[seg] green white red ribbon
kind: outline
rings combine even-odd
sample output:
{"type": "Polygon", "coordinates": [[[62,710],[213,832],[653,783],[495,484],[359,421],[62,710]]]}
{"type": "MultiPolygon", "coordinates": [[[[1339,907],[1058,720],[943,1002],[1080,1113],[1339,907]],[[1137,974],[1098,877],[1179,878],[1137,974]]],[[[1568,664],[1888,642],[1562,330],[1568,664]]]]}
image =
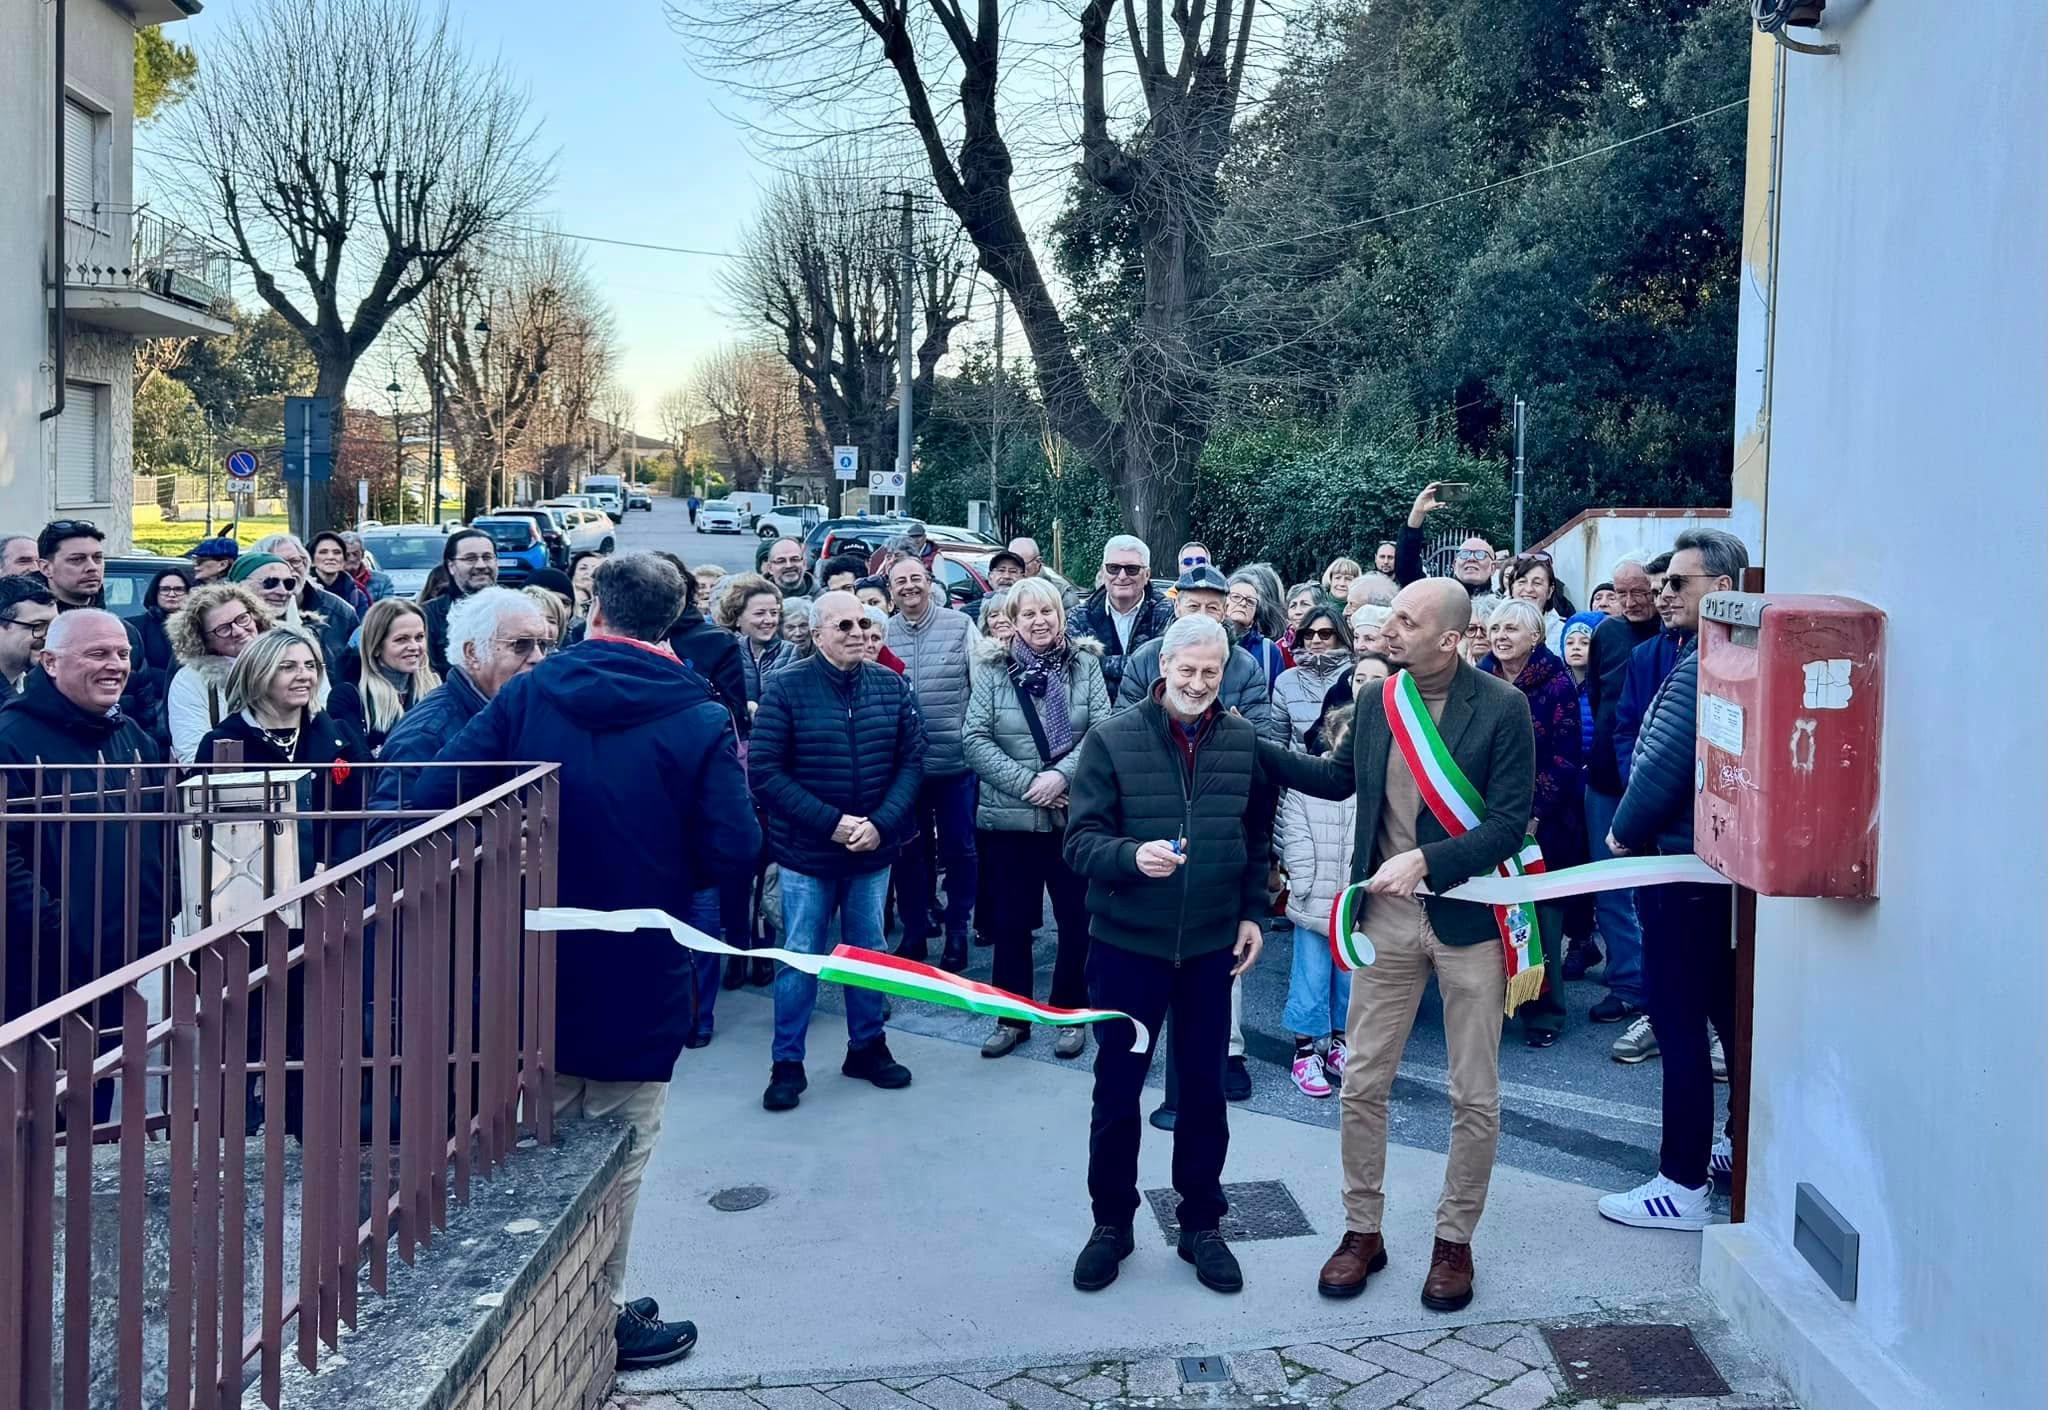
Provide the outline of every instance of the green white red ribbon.
{"type": "Polygon", "coordinates": [[[535,931],[593,930],[627,933],[645,929],[666,930],[685,948],[706,953],[778,961],[827,982],[872,990],[1017,1022],[1072,1026],[1124,1021],[1135,1029],[1134,1052],[1150,1051],[1149,1031],[1129,1014],[1117,1010],[1057,1008],[917,962],[881,952],[841,944],[824,956],[776,948],[739,950],[661,910],[651,908],[603,911],[566,907],[527,910],[524,928],[535,931]]]}
{"type": "MultiPolygon", "coordinates": [[[[1411,673],[1404,670],[1385,680],[1381,696],[1392,737],[1408,766],[1426,806],[1451,837],[1461,836],[1478,826],[1487,812],[1484,797],[1463,773],[1442,738],[1411,673]]],[[[1542,991],[1544,957],[1535,907],[1525,900],[1491,903],[1502,940],[1506,978],[1506,1011],[1510,1013],[1542,991]]],[[[1543,856],[1534,838],[1525,836],[1520,851],[1497,865],[1498,876],[1515,881],[1545,871],[1543,856]]]]}

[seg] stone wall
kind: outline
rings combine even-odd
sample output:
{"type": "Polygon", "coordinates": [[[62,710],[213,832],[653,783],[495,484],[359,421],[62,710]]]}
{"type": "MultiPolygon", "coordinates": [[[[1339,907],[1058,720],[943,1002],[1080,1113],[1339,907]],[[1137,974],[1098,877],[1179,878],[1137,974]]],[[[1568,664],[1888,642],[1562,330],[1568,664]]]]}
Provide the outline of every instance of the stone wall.
{"type": "Polygon", "coordinates": [[[620,1200],[615,1175],[600,1198],[595,1200],[554,1265],[543,1273],[521,1305],[510,1310],[497,1346],[484,1368],[459,1391],[452,1404],[458,1410],[592,1410],[605,1402],[614,1376],[616,1311],[601,1280],[602,1268],[616,1241],[620,1200]]]}

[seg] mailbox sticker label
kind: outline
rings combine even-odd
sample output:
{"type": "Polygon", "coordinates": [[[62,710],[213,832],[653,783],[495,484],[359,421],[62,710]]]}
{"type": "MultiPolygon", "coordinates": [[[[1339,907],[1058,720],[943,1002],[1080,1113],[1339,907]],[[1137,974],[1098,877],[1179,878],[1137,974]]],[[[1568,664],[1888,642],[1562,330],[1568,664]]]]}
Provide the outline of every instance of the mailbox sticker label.
{"type": "Polygon", "coordinates": [[[1804,687],[1803,706],[1808,709],[1838,710],[1847,708],[1853,694],[1851,679],[1852,661],[1840,658],[1805,663],[1803,667],[1804,687]]]}
{"type": "Polygon", "coordinates": [[[1743,751],[1744,727],[1744,711],[1740,706],[1724,698],[1703,693],[1698,730],[1700,736],[1716,747],[1730,754],[1740,756],[1743,751]]]}

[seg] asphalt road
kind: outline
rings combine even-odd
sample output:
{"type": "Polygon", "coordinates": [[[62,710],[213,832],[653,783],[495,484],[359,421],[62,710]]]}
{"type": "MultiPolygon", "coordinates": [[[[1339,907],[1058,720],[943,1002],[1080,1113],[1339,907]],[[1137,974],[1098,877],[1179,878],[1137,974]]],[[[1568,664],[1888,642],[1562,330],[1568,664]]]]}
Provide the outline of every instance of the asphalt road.
{"type": "MultiPolygon", "coordinates": [[[[1630,1067],[1612,1061],[1608,1050],[1625,1025],[1594,1025],[1585,1014],[1605,991],[1594,977],[1565,988],[1570,1017],[1560,1042],[1546,1051],[1526,1048],[1517,1023],[1510,1020],[1502,1039],[1503,1123],[1500,1160],[1519,1168],[1604,1188],[1625,1189],[1656,1171],[1661,1072],[1657,1059],[1630,1067]]],[[[1265,955],[1244,984],[1243,1015],[1255,1079],[1254,1108],[1309,1123],[1336,1126],[1337,1101],[1308,1099],[1295,1090],[1286,1072],[1292,1041],[1281,1022],[1291,955],[1291,929],[1271,933],[1265,955]]],[[[1438,994],[1433,983],[1425,995],[1393,1095],[1391,1130],[1396,1141],[1441,1150],[1448,1146],[1447,1060],[1438,994]]],[[[702,535],[691,529],[681,501],[657,496],[653,513],[629,514],[619,533],[622,547],[667,549],[693,565],[708,561],[733,569],[751,569],[758,540],[752,535],[702,535]]],[[[989,1021],[901,1001],[895,1022],[908,1029],[979,1045],[989,1021]]],[[[1048,993],[1053,952],[1050,914],[1039,931],[1037,993],[1048,993]]],[[[1049,1041],[1019,1048],[1017,1057],[1051,1061],[1049,1041]]],[[[972,976],[987,981],[990,951],[976,949],[972,976]]],[[[837,1009],[837,997],[827,985],[824,1004],[837,1009]]]]}
{"type": "Polygon", "coordinates": [[[699,534],[691,527],[684,502],[667,496],[654,496],[652,512],[630,512],[620,525],[617,536],[621,549],[660,549],[674,553],[693,567],[709,562],[734,570],[752,570],[759,540],[754,534],[699,534]]]}

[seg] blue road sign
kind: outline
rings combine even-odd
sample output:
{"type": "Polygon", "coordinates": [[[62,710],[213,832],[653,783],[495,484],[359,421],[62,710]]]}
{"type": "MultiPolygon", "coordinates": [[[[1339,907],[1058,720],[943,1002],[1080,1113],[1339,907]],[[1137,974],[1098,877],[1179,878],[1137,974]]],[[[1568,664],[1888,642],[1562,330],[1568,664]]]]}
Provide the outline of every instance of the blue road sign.
{"type": "Polygon", "coordinates": [[[295,479],[309,474],[312,479],[325,480],[331,476],[334,450],[334,401],[328,397],[285,397],[284,439],[285,446],[282,470],[287,477],[295,479]]]}
{"type": "Polygon", "coordinates": [[[235,451],[227,458],[226,467],[229,475],[237,479],[251,479],[257,474],[258,464],[257,458],[253,452],[244,449],[235,451]]]}

